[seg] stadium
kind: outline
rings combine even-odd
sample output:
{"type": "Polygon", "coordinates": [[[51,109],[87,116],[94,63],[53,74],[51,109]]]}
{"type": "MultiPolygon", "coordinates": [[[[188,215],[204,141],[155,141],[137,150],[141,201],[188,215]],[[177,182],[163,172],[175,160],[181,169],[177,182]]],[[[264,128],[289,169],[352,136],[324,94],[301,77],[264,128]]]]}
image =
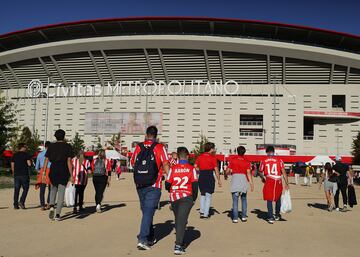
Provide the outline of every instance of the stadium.
{"type": "Polygon", "coordinates": [[[16,105],[18,123],[29,127],[38,132],[41,139],[53,140],[53,131],[62,127],[70,139],[78,132],[88,147],[107,141],[114,135],[120,133],[122,146],[131,149],[135,142],[143,140],[144,128],[148,125],[157,125],[160,130],[160,139],[172,152],[179,144],[193,149],[201,133],[216,144],[218,152],[228,154],[239,144],[245,145],[250,154],[261,154],[266,144],[276,144],[279,155],[350,155],[352,141],[360,129],[360,36],[294,25],[258,21],[187,17],[139,17],[80,21],[33,28],[0,35],[0,88],[5,96],[16,105]]]}

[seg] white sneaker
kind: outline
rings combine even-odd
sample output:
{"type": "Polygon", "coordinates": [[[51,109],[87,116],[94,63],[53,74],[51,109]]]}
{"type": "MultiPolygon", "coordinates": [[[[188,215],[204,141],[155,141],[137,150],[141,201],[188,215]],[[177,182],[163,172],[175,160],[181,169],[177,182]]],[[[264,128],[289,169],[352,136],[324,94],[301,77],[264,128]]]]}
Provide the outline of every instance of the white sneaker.
{"type": "Polygon", "coordinates": [[[140,242],[137,244],[137,248],[140,250],[151,250],[151,248],[148,244],[140,242]]]}
{"type": "Polygon", "coordinates": [[[235,219],[231,221],[234,223],[238,223],[238,221],[239,220],[235,219]]]}
{"type": "Polygon", "coordinates": [[[243,222],[247,222],[247,218],[245,217],[243,218],[241,218],[242,223],[243,222]]]}
{"type": "Polygon", "coordinates": [[[338,212],[341,210],[338,208],[334,209],[338,212]]]}
{"type": "Polygon", "coordinates": [[[97,213],[101,213],[101,206],[99,203],[96,207],[96,211],[97,213]]]}

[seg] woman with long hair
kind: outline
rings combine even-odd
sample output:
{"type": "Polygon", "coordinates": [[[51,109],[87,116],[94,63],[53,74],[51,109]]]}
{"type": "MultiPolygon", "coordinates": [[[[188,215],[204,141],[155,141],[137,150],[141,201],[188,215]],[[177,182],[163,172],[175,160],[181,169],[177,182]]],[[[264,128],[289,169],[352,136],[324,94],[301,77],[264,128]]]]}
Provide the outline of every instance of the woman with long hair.
{"type": "Polygon", "coordinates": [[[88,179],[88,175],[91,171],[91,165],[89,160],[85,159],[83,150],[82,152],[81,150],[76,157],[72,159],[73,170],[73,174],[75,189],[75,202],[73,212],[77,214],[78,208],[77,210],[78,206],[80,212],[84,210],[83,206],[84,200],[84,192],[87,185],[88,179]]]}
{"type": "Polygon", "coordinates": [[[324,188],[325,194],[327,201],[328,207],[328,211],[331,212],[334,208],[333,198],[337,190],[337,182],[338,176],[334,170],[332,169],[332,165],[328,162],[327,162],[324,167],[324,171],[321,176],[319,189],[320,191],[323,180],[324,182],[324,188]]]}
{"type": "Polygon", "coordinates": [[[98,154],[98,156],[94,163],[93,176],[93,182],[95,190],[95,192],[96,212],[101,213],[101,204],[106,186],[110,186],[111,176],[111,161],[108,159],[106,159],[105,152],[104,150],[100,150],[98,154]]]}

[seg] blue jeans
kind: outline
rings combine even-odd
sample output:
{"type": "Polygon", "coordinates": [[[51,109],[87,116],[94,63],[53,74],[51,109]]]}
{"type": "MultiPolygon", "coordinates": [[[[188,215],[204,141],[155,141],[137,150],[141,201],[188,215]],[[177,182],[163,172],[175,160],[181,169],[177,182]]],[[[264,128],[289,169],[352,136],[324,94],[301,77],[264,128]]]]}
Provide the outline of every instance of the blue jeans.
{"type": "Polygon", "coordinates": [[[15,177],[14,178],[14,207],[18,207],[19,201],[19,195],[21,187],[24,189],[20,198],[20,203],[25,204],[25,203],[29,188],[30,180],[29,176],[17,176],[15,177]]]}
{"type": "MultiPolygon", "coordinates": [[[[273,202],[271,201],[267,201],[268,214],[268,218],[270,219],[274,219],[273,212],[273,202]]],[[[276,200],[275,212],[276,216],[280,216],[281,203],[281,199],[280,198],[277,202],[276,200]]]]}
{"type": "Polygon", "coordinates": [[[140,205],[142,213],[142,217],[139,236],[137,236],[139,242],[146,243],[154,239],[153,218],[156,209],[160,200],[161,194],[161,189],[153,187],[146,187],[142,188],[138,188],[137,190],[140,202],[140,205]]]}
{"type": "Polygon", "coordinates": [[[205,195],[201,195],[200,198],[200,213],[201,213],[206,217],[210,216],[209,215],[209,212],[211,204],[212,194],[208,193],[205,193],[205,195]]]}
{"type": "Polygon", "coordinates": [[[233,220],[237,220],[238,218],[238,203],[239,195],[241,194],[242,212],[242,218],[246,218],[247,216],[247,195],[246,193],[234,192],[232,194],[233,204],[233,208],[232,206],[233,212],[233,220]]]}

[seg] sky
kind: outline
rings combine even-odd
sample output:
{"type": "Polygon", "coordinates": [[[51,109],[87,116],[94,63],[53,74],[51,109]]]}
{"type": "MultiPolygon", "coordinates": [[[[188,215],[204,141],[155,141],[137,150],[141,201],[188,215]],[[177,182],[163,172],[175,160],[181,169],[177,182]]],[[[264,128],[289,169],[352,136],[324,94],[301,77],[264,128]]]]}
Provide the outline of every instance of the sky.
{"type": "Polygon", "coordinates": [[[48,0],[21,0],[2,0],[0,4],[0,34],[29,28],[57,23],[91,19],[154,16],[192,16],[226,18],[234,18],[278,22],[319,28],[360,35],[360,0],[327,0],[278,1],[274,0],[263,1],[255,0],[244,1],[240,0],[169,0],[165,1],[153,0],[99,0],[95,1],[87,0],[62,0],[58,1],[48,0]]]}

